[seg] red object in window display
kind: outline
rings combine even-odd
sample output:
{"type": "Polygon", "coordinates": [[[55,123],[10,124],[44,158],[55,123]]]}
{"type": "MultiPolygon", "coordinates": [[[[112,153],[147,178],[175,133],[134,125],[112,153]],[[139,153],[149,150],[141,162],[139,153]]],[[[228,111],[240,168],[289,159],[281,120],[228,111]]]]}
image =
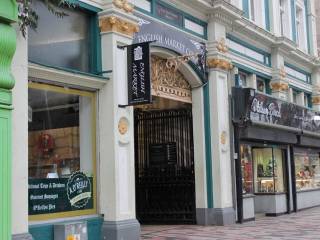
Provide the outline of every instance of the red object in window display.
{"type": "Polygon", "coordinates": [[[53,137],[49,134],[45,133],[41,133],[39,137],[38,143],[38,147],[42,156],[45,157],[49,157],[49,154],[53,151],[54,147],[54,141],[53,137]]]}

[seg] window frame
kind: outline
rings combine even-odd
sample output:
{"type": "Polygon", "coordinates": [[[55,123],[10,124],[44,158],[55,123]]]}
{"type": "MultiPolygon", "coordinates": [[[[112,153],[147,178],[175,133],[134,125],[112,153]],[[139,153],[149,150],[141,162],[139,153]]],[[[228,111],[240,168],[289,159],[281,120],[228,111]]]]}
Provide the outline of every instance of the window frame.
{"type": "Polygon", "coordinates": [[[68,2],[77,6],[68,10],[75,11],[79,11],[87,15],[89,19],[88,28],[87,39],[89,44],[88,49],[88,56],[89,54],[88,65],[89,71],[82,71],[77,69],[52,65],[30,60],[28,62],[37,64],[54,68],[58,69],[62,69],[67,71],[71,71],[82,74],[89,74],[97,76],[102,76],[102,66],[101,43],[101,38],[99,26],[99,18],[98,13],[103,10],[101,9],[82,2],[78,0],[71,0],[68,2]]]}
{"type": "MultiPolygon", "coordinates": [[[[93,195],[92,193],[93,199],[93,208],[91,209],[79,210],[54,213],[45,214],[31,215],[28,214],[28,221],[46,221],[59,218],[74,217],[80,216],[87,215],[97,214],[97,158],[97,143],[96,139],[97,135],[96,130],[97,130],[96,121],[96,115],[97,111],[96,106],[96,92],[90,92],[71,88],[67,88],[48,84],[47,83],[29,82],[28,84],[28,88],[40,90],[51,91],[66,94],[71,94],[90,98],[92,107],[91,125],[92,131],[91,142],[92,140],[92,150],[93,184],[93,195]]],[[[29,159],[28,164],[29,166],[29,159]]]]}

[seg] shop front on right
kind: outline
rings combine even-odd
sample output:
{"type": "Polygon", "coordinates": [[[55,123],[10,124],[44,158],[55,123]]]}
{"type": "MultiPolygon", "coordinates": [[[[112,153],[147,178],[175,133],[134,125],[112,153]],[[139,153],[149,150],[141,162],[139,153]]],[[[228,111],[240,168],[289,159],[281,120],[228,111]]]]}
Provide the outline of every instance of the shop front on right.
{"type": "Polygon", "coordinates": [[[233,115],[235,147],[236,159],[235,158],[238,222],[253,220],[259,215],[276,216],[316,206],[320,205],[320,125],[317,119],[318,113],[306,108],[274,98],[268,95],[258,93],[248,88],[233,88],[233,115]]]}

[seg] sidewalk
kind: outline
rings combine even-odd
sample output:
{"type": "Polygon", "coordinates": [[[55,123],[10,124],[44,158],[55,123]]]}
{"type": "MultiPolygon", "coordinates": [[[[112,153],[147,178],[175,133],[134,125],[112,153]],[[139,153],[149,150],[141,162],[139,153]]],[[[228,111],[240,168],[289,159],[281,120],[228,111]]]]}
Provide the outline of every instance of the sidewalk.
{"type": "Polygon", "coordinates": [[[320,207],[301,211],[288,215],[284,215],[277,217],[266,217],[260,218],[253,222],[249,222],[242,224],[237,224],[229,226],[198,226],[194,225],[162,226],[142,226],[142,239],[145,240],[220,240],[268,240],[272,239],[291,240],[320,240],[320,207]]]}

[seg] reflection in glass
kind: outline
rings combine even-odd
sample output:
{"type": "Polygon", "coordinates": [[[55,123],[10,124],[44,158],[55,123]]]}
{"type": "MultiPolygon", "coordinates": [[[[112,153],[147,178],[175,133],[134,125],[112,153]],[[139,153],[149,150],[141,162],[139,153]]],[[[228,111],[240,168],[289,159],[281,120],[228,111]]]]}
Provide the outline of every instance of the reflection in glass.
{"type": "Polygon", "coordinates": [[[281,149],[273,148],[253,148],[252,153],[254,162],[254,166],[255,192],[260,193],[284,192],[283,169],[283,153],[281,149]]]}
{"type": "Polygon", "coordinates": [[[242,176],[242,180],[243,194],[248,194],[253,193],[253,181],[252,162],[252,156],[251,149],[250,145],[248,145],[242,144],[240,147],[241,153],[240,151],[241,157],[241,164],[242,176]]]}
{"type": "Polygon", "coordinates": [[[91,128],[92,104],[90,98],[73,94],[62,93],[53,91],[36,89],[29,89],[29,108],[30,112],[29,121],[29,178],[52,178],[67,177],[74,172],[80,170],[89,176],[93,176],[92,146],[92,142],[90,136],[92,135],[91,128]]]}
{"type": "Polygon", "coordinates": [[[310,149],[295,149],[294,155],[295,163],[296,185],[297,190],[306,190],[310,189],[319,188],[320,186],[320,160],[319,153],[310,149]]]}

